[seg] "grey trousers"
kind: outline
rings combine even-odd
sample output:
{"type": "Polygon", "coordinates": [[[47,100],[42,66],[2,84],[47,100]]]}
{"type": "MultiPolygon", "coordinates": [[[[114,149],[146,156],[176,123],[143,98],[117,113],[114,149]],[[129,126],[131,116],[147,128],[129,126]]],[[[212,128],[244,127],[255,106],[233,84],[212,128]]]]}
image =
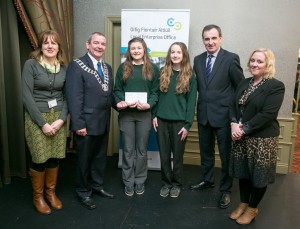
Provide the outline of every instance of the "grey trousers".
{"type": "Polygon", "coordinates": [[[135,184],[142,184],[146,181],[147,175],[147,146],[150,134],[151,128],[151,111],[139,112],[132,112],[122,111],[119,115],[119,127],[122,134],[123,153],[122,158],[122,175],[123,181],[125,186],[130,186],[131,188],[135,184]]]}

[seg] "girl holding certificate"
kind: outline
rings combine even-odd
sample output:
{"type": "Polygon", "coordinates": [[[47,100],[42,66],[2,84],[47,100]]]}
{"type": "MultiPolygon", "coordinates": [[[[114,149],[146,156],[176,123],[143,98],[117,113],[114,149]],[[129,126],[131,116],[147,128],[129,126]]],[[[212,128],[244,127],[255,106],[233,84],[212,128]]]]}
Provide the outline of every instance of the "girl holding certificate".
{"type": "Polygon", "coordinates": [[[115,86],[114,90],[117,97],[126,102],[126,106],[123,106],[119,113],[119,125],[123,147],[122,164],[122,176],[125,187],[125,194],[128,196],[133,196],[134,192],[139,195],[143,194],[145,190],[145,183],[147,176],[147,146],[151,128],[151,109],[157,102],[158,98],[159,74],[159,70],[157,66],[151,63],[149,55],[147,52],[147,46],[144,40],[140,38],[134,38],[129,41],[126,53],[126,61],[120,65],[117,72],[115,80],[115,86]]]}
{"type": "Polygon", "coordinates": [[[180,193],[182,184],[183,157],[187,135],[194,119],[195,107],[197,91],[197,86],[195,74],[193,73],[186,45],[181,42],[175,42],[169,48],[166,60],[166,65],[162,68],[160,76],[159,99],[154,111],[153,127],[157,133],[160,152],[161,166],[161,174],[163,185],[160,191],[160,196],[165,197],[169,196],[174,197],[178,197],[180,193]],[[170,157],[172,153],[174,157],[170,157]]]}

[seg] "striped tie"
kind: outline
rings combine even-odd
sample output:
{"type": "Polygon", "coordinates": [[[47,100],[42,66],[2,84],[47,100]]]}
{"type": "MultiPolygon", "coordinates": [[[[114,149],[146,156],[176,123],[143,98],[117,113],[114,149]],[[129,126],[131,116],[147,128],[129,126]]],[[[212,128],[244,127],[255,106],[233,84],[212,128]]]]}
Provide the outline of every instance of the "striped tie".
{"type": "Polygon", "coordinates": [[[206,77],[209,78],[211,74],[212,68],[212,60],[211,62],[213,55],[208,55],[208,59],[206,67],[206,77]]]}

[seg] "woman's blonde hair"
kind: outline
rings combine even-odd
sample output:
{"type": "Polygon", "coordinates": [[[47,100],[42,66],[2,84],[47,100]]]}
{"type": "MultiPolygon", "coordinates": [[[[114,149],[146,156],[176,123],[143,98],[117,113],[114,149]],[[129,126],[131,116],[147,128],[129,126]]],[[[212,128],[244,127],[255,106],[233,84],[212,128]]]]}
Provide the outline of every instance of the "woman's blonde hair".
{"type": "Polygon", "coordinates": [[[128,42],[128,46],[125,56],[126,54],[126,59],[123,65],[123,73],[122,80],[125,82],[132,73],[134,68],[133,61],[133,59],[130,53],[130,47],[132,43],[138,42],[142,44],[144,51],[143,61],[144,63],[142,69],[142,74],[144,79],[147,80],[152,80],[153,74],[153,69],[149,54],[148,53],[147,49],[148,49],[146,44],[144,40],[141,38],[137,37],[132,39],[128,42]]]}
{"type": "Polygon", "coordinates": [[[275,74],[276,70],[275,69],[275,58],[274,54],[271,50],[264,48],[260,48],[255,50],[254,50],[250,56],[247,65],[249,71],[250,67],[250,62],[252,57],[254,53],[259,52],[263,53],[265,55],[266,63],[266,69],[263,75],[264,75],[265,78],[273,78],[275,74]]]}
{"type": "Polygon", "coordinates": [[[64,64],[62,57],[63,53],[61,46],[61,41],[57,32],[53,30],[46,30],[40,34],[38,41],[38,48],[32,52],[30,54],[30,58],[40,61],[40,59],[43,54],[41,49],[44,42],[49,38],[58,44],[58,52],[56,57],[60,64],[64,64]]]}
{"type": "Polygon", "coordinates": [[[182,53],[182,60],[180,64],[181,66],[176,85],[176,94],[184,94],[188,92],[189,91],[189,87],[190,77],[192,72],[192,68],[190,62],[189,54],[187,48],[187,46],[182,42],[175,42],[169,47],[166,59],[166,63],[161,72],[160,79],[160,91],[165,92],[169,91],[168,90],[173,71],[172,68],[171,54],[171,50],[174,45],[178,45],[181,49],[182,53]]]}

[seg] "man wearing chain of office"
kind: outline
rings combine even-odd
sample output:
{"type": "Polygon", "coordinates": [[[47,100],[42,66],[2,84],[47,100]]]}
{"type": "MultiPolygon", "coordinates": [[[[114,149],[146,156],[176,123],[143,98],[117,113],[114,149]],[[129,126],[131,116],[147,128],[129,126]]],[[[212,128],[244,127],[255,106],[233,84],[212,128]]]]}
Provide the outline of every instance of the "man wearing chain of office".
{"type": "Polygon", "coordinates": [[[86,42],[86,47],[88,51],[83,57],[73,60],[70,64],[67,71],[66,88],[66,93],[71,119],[71,128],[74,133],[75,148],[77,156],[76,187],[76,193],[80,203],[86,208],[91,210],[96,208],[96,204],[92,198],[93,193],[106,198],[114,198],[114,195],[104,190],[103,183],[106,162],[111,112],[111,107],[121,109],[126,107],[126,102],[121,102],[116,98],[113,92],[113,85],[114,85],[111,66],[104,62],[103,58],[106,48],[106,38],[101,32],[95,32],[91,34],[86,42]]]}

